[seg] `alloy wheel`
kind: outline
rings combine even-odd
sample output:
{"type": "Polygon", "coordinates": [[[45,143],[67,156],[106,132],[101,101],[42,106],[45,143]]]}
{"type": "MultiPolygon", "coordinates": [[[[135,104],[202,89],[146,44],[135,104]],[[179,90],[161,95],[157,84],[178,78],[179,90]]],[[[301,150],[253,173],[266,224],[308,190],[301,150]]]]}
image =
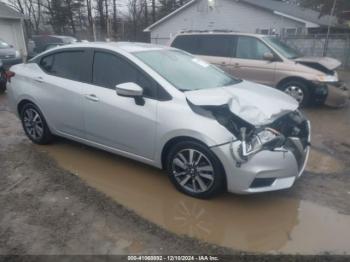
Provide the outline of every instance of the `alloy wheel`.
{"type": "Polygon", "coordinates": [[[202,153],[194,149],[184,149],[177,153],[173,159],[172,164],[172,171],[175,178],[179,185],[183,188],[193,193],[202,193],[208,191],[214,183],[214,169],[212,164],[208,158],[202,153]]]}
{"type": "Polygon", "coordinates": [[[43,135],[44,131],[44,125],[39,113],[34,109],[32,108],[27,108],[24,112],[23,117],[24,127],[27,133],[32,139],[37,140],[41,139],[43,135]]]}
{"type": "Polygon", "coordinates": [[[300,87],[293,85],[287,87],[284,92],[289,95],[293,97],[299,104],[302,103],[302,102],[304,98],[304,91],[300,87]]]}

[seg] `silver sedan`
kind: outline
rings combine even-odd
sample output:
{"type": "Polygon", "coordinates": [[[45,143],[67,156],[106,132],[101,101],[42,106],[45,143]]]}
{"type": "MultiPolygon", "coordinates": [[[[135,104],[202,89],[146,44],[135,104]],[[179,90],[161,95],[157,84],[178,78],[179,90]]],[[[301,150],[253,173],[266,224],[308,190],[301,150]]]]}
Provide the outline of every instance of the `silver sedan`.
{"type": "Polygon", "coordinates": [[[303,171],[308,157],[310,138],[310,124],[298,110],[298,103],[291,97],[272,88],[236,79],[216,67],[177,49],[146,44],[122,43],[83,43],[55,48],[41,54],[25,64],[13,66],[8,74],[8,92],[13,110],[21,119],[25,133],[34,143],[43,144],[51,142],[54,136],[61,136],[167,170],[170,179],[177,189],[193,197],[208,198],[226,190],[230,192],[245,194],[290,188],[303,171]]]}

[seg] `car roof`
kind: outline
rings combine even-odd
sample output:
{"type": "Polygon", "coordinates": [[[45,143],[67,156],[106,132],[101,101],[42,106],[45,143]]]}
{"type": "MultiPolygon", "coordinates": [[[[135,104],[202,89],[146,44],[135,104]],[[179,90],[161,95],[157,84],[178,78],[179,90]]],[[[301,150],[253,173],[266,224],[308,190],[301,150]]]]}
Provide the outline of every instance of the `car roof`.
{"type": "Polygon", "coordinates": [[[116,51],[120,51],[121,50],[125,52],[130,53],[144,51],[155,50],[170,49],[169,47],[158,45],[145,43],[133,42],[89,42],[85,43],[75,43],[56,48],[54,49],[57,50],[65,48],[100,48],[112,50],[116,51]]]}
{"type": "Polygon", "coordinates": [[[265,36],[267,35],[260,34],[246,33],[227,31],[217,31],[213,30],[215,31],[185,31],[181,32],[176,36],[183,35],[233,35],[250,36],[260,38],[265,36]]]}

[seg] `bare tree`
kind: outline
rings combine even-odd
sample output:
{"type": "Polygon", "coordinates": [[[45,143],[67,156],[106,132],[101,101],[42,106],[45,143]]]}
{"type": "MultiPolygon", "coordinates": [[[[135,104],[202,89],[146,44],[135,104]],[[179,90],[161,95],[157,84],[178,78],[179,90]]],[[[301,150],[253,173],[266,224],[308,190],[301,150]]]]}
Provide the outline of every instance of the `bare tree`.
{"type": "Polygon", "coordinates": [[[67,16],[68,19],[70,23],[71,28],[74,36],[75,34],[76,36],[76,30],[73,14],[73,5],[72,0],[65,0],[66,7],[65,9],[67,16]]]}
{"type": "Polygon", "coordinates": [[[117,33],[117,4],[116,0],[113,0],[113,30],[115,37],[117,33]]]}
{"type": "Polygon", "coordinates": [[[86,0],[87,16],[88,22],[88,26],[90,34],[91,39],[95,38],[94,37],[94,29],[92,13],[92,4],[91,0],[86,0]]]}
{"type": "Polygon", "coordinates": [[[152,22],[153,24],[156,20],[156,4],[155,0],[152,0],[152,22]]]}
{"type": "Polygon", "coordinates": [[[144,0],[144,24],[145,22],[144,26],[148,26],[149,23],[148,18],[148,0],[144,0]]]}
{"type": "Polygon", "coordinates": [[[42,14],[42,1],[40,0],[36,0],[35,2],[32,0],[28,0],[28,1],[31,11],[32,17],[31,15],[30,20],[32,20],[32,23],[34,27],[34,30],[35,34],[39,34],[41,22],[42,14]]]}
{"type": "MultiPolygon", "coordinates": [[[[27,17],[31,18],[32,14],[31,16],[32,9],[29,8],[27,2],[22,0],[9,0],[9,5],[19,12],[20,13],[27,17]]],[[[33,26],[32,21],[31,19],[24,19],[24,24],[26,33],[29,35],[31,35],[33,26]]]]}
{"type": "Polygon", "coordinates": [[[129,0],[128,4],[129,18],[131,20],[132,26],[132,40],[136,40],[139,29],[139,21],[142,16],[143,11],[144,7],[144,0],[129,0]]]}
{"type": "Polygon", "coordinates": [[[106,22],[104,8],[104,4],[105,0],[96,0],[97,2],[97,9],[99,22],[101,34],[102,39],[103,38],[106,31],[106,22]]]}

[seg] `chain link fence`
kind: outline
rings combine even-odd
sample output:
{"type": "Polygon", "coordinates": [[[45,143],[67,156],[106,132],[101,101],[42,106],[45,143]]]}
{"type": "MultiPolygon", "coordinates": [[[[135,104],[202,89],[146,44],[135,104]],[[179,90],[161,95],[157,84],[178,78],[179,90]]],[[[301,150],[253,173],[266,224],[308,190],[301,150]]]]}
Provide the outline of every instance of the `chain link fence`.
{"type": "Polygon", "coordinates": [[[338,59],[342,62],[342,69],[350,69],[350,34],[333,34],[329,36],[328,47],[327,49],[326,46],[326,34],[316,34],[314,35],[295,35],[281,36],[281,39],[289,45],[293,47],[298,50],[306,56],[323,56],[325,48],[326,50],[326,56],[338,59]]]}

